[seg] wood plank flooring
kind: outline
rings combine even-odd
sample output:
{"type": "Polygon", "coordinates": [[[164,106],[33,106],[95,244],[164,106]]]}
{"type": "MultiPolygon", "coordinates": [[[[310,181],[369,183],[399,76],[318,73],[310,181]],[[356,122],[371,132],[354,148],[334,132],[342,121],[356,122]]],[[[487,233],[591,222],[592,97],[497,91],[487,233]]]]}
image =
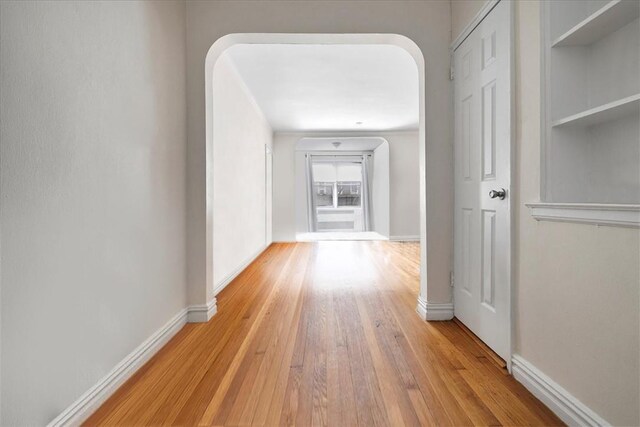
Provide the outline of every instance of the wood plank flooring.
{"type": "Polygon", "coordinates": [[[494,362],[484,349],[454,322],[423,322],[415,312],[419,281],[419,244],[386,242],[330,242],[273,244],[218,296],[218,314],[206,324],[189,324],[86,421],[86,425],[326,425],[330,426],[471,425],[562,425],[558,418],[494,362]]]}

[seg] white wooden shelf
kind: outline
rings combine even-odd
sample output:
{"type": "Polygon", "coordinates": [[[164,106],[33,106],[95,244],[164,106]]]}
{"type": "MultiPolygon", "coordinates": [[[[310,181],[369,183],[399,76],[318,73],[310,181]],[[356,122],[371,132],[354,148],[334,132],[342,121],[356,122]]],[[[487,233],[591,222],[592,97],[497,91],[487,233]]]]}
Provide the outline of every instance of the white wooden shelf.
{"type": "Polygon", "coordinates": [[[541,14],[543,38],[542,68],[544,72],[542,103],[543,138],[541,168],[541,202],[528,205],[537,220],[564,221],[640,228],[640,190],[638,144],[640,140],[640,79],[640,66],[638,44],[640,40],[640,0],[556,1],[541,1],[541,14]]]}
{"type": "Polygon", "coordinates": [[[640,115],[640,94],[636,94],[625,98],[612,102],[572,115],[552,122],[552,127],[569,126],[590,126],[613,120],[635,114],[640,115]]]}
{"type": "Polygon", "coordinates": [[[613,0],[559,37],[552,43],[552,47],[569,46],[589,45],[611,33],[619,29],[628,23],[638,18],[640,14],[640,3],[636,0],[613,0]]]}
{"type": "Polygon", "coordinates": [[[585,203],[553,203],[537,202],[524,204],[531,209],[532,216],[539,221],[549,221],[582,223],[598,225],[640,228],[640,205],[632,204],[607,204],[585,203]]]}

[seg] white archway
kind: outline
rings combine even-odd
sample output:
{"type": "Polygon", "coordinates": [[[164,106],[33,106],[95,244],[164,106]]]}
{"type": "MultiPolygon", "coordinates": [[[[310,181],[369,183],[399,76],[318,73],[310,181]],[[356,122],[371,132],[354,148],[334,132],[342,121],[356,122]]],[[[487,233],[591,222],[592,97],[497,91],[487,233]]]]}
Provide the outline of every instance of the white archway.
{"type": "Polygon", "coordinates": [[[213,275],[213,146],[214,125],[213,102],[213,73],[216,62],[227,49],[236,44],[305,44],[364,45],[392,45],[401,48],[410,54],[417,66],[419,82],[419,142],[420,200],[420,288],[417,305],[417,309],[423,319],[426,315],[427,285],[427,237],[426,222],[427,218],[426,199],[426,165],[425,68],[424,58],[420,49],[415,42],[404,36],[396,34],[328,34],[241,33],[226,35],[217,40],[210,48],[207,54],[205,63],[206,141],[206,286],[205,294],[209,306],[213,306],[215,302],[213,275]]]}

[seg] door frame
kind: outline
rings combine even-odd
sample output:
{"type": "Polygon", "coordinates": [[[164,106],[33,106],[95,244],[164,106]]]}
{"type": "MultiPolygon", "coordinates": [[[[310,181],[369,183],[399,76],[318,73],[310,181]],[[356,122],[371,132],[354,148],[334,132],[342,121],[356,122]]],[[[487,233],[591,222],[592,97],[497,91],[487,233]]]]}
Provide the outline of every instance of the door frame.
{"type": "MultiPolygon", "coordinates": [[[[510,111],[510,187],[508,191],[510,244],[508,266],[510,280],[507,289],[507,296],[508,308],[507,312],[508,322],[508,332],[507,339],[508,357],[505,361],[509,373],[512,373],[512,357],[514,353],[515,331],[515,319],[513,298],[514,294],[515,274],[514,264],[516,259],[515,244],[516,229],[515,225],[516,221],[515,213],[518,201],[513,197],[518,194],[514,189],[516,181],[516,147],[515,140],[516,136],[515,73],[515,6],[513,1],[503,0],[507,4],[510,21],[509,50],[510,56],[509,67],[510,85],[509,89],[510,111]]],[[[453,78],[454,53],[476,28],[502,0],[488,0],[450,45],[450,54],[451,74],[453,78]]],[[[455,114],[455,85],[451,84],[452,108],[452,118],[455,114]]],[[[455,120],[452,120],[451,126],[452,138],[455,131],[455,120]]],[[[455,302],[452,289],[452,298],[455,313],[455,302]]],[[[455,258],[455,245],[453,253],[455,258]]],[[[455,260],[451,265],[455,265],[455,260]]]]}

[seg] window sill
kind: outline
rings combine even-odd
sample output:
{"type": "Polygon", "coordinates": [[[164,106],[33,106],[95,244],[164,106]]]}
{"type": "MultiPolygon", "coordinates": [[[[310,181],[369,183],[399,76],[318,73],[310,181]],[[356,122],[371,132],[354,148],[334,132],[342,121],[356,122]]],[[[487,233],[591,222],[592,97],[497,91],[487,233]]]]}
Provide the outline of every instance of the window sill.
{"type": "Polygon", "coordinates": [[[581,223],[610,226],[640,228],[640,205],[630,204],[606,204],[584,203],[554,203],[537,202],[524,204],[531,209],[531,214],[537,221],[548,221],[581,223]]]}

